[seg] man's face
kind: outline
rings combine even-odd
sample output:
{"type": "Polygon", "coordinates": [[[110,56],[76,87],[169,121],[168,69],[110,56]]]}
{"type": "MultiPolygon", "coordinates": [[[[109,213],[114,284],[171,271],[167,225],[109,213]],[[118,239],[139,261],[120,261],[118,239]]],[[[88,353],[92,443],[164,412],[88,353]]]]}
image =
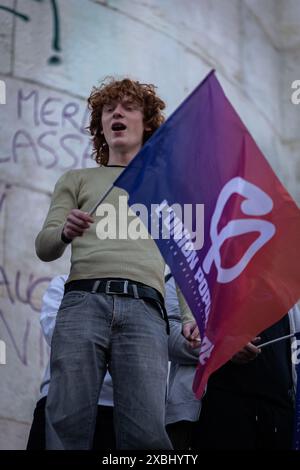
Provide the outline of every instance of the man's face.
{"type": "Polygon", "coordinates": [[[143,142],[144,127],[143,118],[143,111],[141,107],[130,98],[126,96],[120,100],[104,105],[102,113],[102,124],[104,136],[109,147],[112,150],[137,153],[142,146],[143,142]]]}

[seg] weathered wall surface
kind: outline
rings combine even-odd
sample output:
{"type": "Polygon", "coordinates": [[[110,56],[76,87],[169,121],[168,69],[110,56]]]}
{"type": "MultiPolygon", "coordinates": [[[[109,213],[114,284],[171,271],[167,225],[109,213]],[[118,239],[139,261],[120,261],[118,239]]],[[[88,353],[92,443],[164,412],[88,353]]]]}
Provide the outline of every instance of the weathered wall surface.
{"type": "Polygon", "coordinates": [[[300,140],[299,136],[300,108],[290,103],[291,81],[300,78],[299,62],[300,56],[300,2],[296,0],[83,0],[0,0],[0,79],[5,81],[7,90],[6,103],[0,106],[0,340],[6,343],[6,365],[0,365],[0,449],[22,449],[25,445],[41,376],[48,359],[48,350],[39,330],[39,312],[42,294],[52,276],[67,271],[70,254],[68,250],[62,259],[49,264],[40,262],[35,255],[34,239],[41,226],[48,208],[52,189],[59,176],[68,169],[93,165],[89,140],[84,128],[88,122],[85,100],[92,86],[108,75],[129,75],[142,81],[156,83],[160,94],[168,103],[167,114],[171,113],[211,68],[215,68],[225,91],[278,175],[300,203],[300,140]]]}

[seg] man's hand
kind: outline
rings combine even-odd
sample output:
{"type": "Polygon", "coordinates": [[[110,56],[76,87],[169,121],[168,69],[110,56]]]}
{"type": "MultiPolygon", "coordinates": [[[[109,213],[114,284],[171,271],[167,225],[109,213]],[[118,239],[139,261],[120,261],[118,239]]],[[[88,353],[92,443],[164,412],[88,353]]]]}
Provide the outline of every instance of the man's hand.
{"type": "Polygon", "coordinates": [[[73,209],[67,217],[66,222],[63,229],[63,234],[67,239],[72,240],[78,236],[82,236],[87,229],[89,228],[91,223],[93,223],[93,218],[85,212],[78,209],[73,209]]]}
{"type": "Polygon", "coordinates": [[[185,338],[189,341],[190,346],[194,349],[199,347],[200,345],[200,336],[199,329],[196,322],[195,321],[191,321],[186,323],[183,325],[183,334],[185,338]]]}
{"type": "Polygon", "coordinates": [[[261,353],[261,349],[258,348],[260,347],[256,347],[253,343],[257,342],[262,338],[258,337],[256,337],[238,352],[231,358],[231,361],[237,364],[245,364],[253,360],[257,357],[257,355],[261,353]]]}

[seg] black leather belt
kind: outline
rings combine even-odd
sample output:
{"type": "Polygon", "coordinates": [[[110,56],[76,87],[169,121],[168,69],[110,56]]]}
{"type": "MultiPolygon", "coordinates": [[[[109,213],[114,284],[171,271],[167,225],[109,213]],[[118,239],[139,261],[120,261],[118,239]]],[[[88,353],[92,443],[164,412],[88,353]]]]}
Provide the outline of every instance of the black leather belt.
{"type": "Polygon", "coordinates": [[[71,291],[78,290],[87,291],[93,293],[103,293],[113,295],[120,295],[133,297],[139,299],[144,299],[156,304],[158,303],[163,318],[166,322],[167,332],[168,335],[170,330],[169,327],[168,316],[165,307],[163,296],[155,289],[144,284],[124,279],[119,279],[101,278],[99,279],[84,279],[71,281],[65,284],[64,292],[65,294],[71,291]]]}

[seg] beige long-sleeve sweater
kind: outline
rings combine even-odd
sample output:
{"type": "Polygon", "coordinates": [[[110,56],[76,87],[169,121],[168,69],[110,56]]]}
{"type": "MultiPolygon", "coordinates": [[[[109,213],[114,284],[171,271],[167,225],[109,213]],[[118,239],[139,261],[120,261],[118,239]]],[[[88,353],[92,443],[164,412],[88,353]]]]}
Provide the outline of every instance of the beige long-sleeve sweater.
{"type": "MultiPolygon", "coordinates": [[[[114,187],[103,202],[115,208],[116,218],[116,229],[117,237],[113,239],[99,239],[99,226],[97,227],[100,217],[94,214],[94,222],[82,237],[76,237],[71,243],[71,267],[68,281],[81,279],[98,278],[124,278],[143,283],[156,289],[164,295],[164,272],[165,264],[155,242],[150,236],[146,239],[141,238],[133,239],[129,237],[119,238],[119,217],[124,218],[124,211],[120,215],[119,206],[120,196],[124,198],[127,194],[124,190],[114,187]]],[[[100,197],[123,171],[123,167],[103,167],[67,171],[58,181],[55,187],[48,213],[42,229],[36,239],[36,252],[39,258],[44,261],[51,261],[61,257],[67,245],[61,240],[61,234],[68,214],[74,207],[86,212],[92,208],[100,197]]],[[[184,322],[189,321],[192,317],[184,299],[180,298],[184,322]]],[[[135,219],[131,214],[126,222],[131,223],[135,219]]]]}

